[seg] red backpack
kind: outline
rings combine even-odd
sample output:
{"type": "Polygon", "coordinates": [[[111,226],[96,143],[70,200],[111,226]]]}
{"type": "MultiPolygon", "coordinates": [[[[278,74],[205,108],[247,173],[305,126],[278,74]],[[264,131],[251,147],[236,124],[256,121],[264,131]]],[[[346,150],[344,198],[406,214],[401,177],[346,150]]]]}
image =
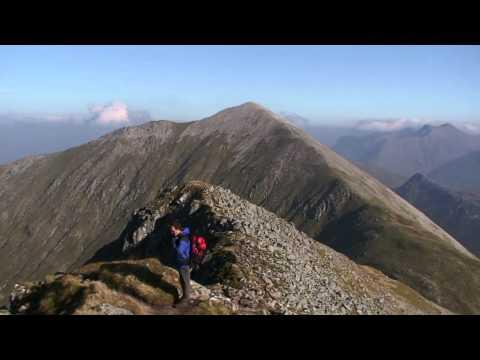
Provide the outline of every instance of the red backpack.
{"type": "Polygon", "coordinates": [[[191,260],[196,261],[198,261],[202,259],[204,255],[207,248],[207,245],[206,240],[203,236],[193,235],[191,238],[191,260]]]}

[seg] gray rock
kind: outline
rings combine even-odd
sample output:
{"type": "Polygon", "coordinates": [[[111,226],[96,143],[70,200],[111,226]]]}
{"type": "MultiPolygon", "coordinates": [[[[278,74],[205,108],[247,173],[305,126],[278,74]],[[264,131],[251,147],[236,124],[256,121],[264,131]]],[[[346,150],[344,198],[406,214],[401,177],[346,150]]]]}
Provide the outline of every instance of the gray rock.
{"type": "Polygon", "coordinates": [[[98,306],[98,310],[101,315],[134,315],[134,313],[128,310],[114,306],[110,304],[106,303],[103,303],[98,306]]]}

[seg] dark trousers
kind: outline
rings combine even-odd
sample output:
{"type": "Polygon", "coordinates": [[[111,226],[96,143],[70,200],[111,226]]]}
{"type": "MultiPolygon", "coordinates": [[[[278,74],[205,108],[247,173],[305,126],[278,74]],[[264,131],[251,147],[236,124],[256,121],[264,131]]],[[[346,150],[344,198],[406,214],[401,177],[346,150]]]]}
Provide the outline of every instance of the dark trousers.
{"type": "Polygon", "coordinates": [[[192,272],[194,272],[198,270],[202,264],[204,260],[204,256],[203,255],[201,256],[193,257],[191,260],[191,265],[192,272]]]}
{"type": "Polygon", "coordinates": [[[182,299],[189,299],[191,294],[190,272],[190,270],[189,266],[183,266],[178,269],[180,276],[180,281],[182,289],[183,295],[182,299]]]}

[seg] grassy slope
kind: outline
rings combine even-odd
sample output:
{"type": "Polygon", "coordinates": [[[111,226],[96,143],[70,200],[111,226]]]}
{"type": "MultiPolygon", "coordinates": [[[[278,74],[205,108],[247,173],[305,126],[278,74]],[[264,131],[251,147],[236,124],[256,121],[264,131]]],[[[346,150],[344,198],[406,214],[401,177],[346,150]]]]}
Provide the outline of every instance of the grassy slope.
{"type": "Polygon", "coordinates": [[[100,314],[99,307],[103,304],[108,304],[131,312],[137,315],[171,314],[182,315],[222,315],[231,314],[231,310],[220,304],[216,304],[209,301],[200,301],[192,307],[184,309],[177,309],[172,307],[179,295],[179,281],[177,272],[160,264],[157,259],[146,259],[139,261],[120,261],[108,263],[95,263],[84,267],[75,273],[61,276],[48,276],[42,283],[27,284],[31,293],[17,305],[29,304],[28,314],[59,315],[65,314],[83,315],[100,314]]]}

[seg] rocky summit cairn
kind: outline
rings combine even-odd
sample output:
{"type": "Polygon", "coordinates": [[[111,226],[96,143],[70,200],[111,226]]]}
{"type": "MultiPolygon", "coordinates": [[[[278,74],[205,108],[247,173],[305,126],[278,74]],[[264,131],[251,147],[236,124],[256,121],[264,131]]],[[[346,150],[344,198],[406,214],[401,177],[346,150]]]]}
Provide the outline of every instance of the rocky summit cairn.
{"type": "Polygon", "coordinates": [[[148,206],[135,211],[121,238],[100,251],[94,261],[73,273],[54,276],[41,283],[17,286],[12,298],[12,308],[15,313],[82,314],[307,314],[441,314],[449,312],[427,300],[410,288],[369,267],[357,265],[346,257],[310,238],[291,223],[262,208],[242,199],[226,189],[197,181],[163,190],[148,206]],[[180,293],[177,272],[171,268],[170,242],[166,234],[168,222],[173,216],[206,236],[210,249],[199,270],[193,273],[194,305],[184,310],[177,310],[171,306],[180,293]]]}

